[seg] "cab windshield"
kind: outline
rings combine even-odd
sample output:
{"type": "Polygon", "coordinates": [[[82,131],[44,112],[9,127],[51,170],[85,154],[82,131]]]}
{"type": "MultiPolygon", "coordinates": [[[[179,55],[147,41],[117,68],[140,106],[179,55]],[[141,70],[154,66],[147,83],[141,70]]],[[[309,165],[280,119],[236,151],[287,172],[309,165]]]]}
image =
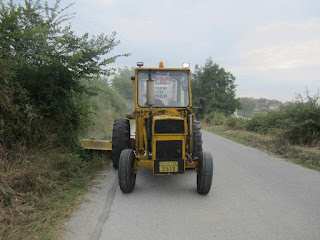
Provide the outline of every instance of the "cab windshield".
{"type": "MultiPolygon", "coordinates": [[[[152,107],[187,107],[189,104],[189,87],[188,74],[186,71],[170,70],[153,70],[151,73],[151,78],[155,81],[154,84],[155,105],[152,107]]],[[[141,107],[147,107],[147,90],[148,70],[142,70],[138,72],[138,105],[141,107]]]]}

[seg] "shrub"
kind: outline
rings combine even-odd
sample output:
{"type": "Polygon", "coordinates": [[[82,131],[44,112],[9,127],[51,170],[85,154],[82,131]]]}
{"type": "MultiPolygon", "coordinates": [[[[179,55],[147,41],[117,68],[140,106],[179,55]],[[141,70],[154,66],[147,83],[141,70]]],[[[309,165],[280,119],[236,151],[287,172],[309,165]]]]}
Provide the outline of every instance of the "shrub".
{"type": "Polygon", "coordinates": [[[282,125],[283,133],[282,137],[288,141],[293,144],[302,144],[311,146],[315,145],[320,142],[320,110],[319,105],[317,101],[318,98],[309,98],[308,102],[298,101],[295,105],[289,106],[283,109],[284,120],[282,125]]]}
{"type": "Polygon", "coordinates": [[[294,144],[299,144],[313,146],[320,142],[320,110],[318,102],[319,96],[310,97],[308,94],[307,99],[309,100],[305,103],[301,97],[295,104],[284,107],[279,111],[270,111],[266,113],[257,114],[252,117],[252,119],[248,120],[246,124],[246,130],[257,132],[263,134],[276,134],[279,140],[294,144]]]}
{"type": "Polygon", "coordinates": [[[282,124],[283,116],[282,112],[278,111],[268,111],[270,112],[256,114],[250,119],[246,122],[246,130],[251,131],[252,131],[263,134],[267,134],[271,131],[276,128],[281,128],[282,124]]]}
{"type": "Polygon", "coordinates": [[[285,143],[314,146],[320,143],[320,117],[319,94],[312,97],[307,93],[306,102],[301,96],[294,104],[283,107],[278,111],[270,111],[256,114],[252,118],[247,120],[236,118],[232,116],[227,117],[221,113],[209,113],[204,119],[206,123],[216,125],[225,125],[233,129],[243,129],[263,134],[270,134],[277,137],[277,139],[281,144],[285,143]]]}
{"type": "Polygon", "coordinates": [[[86,121],[86,125],[84,129],[84,132],[82,137],[86,138],[105,139],[111,139],[111,135],[113,126],[114,119],[119,118],[123,118],[127,109],[125,101],[121,95],[110,87],[106,79],[98,79],[92,79],[91,83],[87,85],[94,88],[96,88],[97,94],[93,96],[86,100],[90,108],[92,114],[91,121],[86,121]]]}
{"type": "Polygon", "coordinates": [[[239,118],[233,117],[235,116],[231,116],[227,118],[226,123],[227,126],[233,129],[236,129],[241,130],[245,128],[245,126],[246,120],[239,118]]]}
{"type": "Polygon", "coordinates": [[[0,113],[0,145],[10,147],[16,143],[26,144],[29,148],[29,143],[33,141],[41,142],[41,136],[55,135],[58,143],[65,145],[71,145],[76,139],[84,120],[89,112],[85,103],[82,99],[93,93],[93,89],[88,89],[81,83],[82,78],[88,80],[94,76],[107,75],[111,72],[104,66],[114,62],[118,57],[124,55],[108,56],[110,52],[119,42],[115,40],[115,33],[108,37],[102,34],[96,37],[89,38],[88,33],[81,36],[76,36],[69,25],[62,25],[69,17],[59,6],[59,0],[51,7],[47,2],[27,0],[17,6],[12,0],[6,3],[0,2],[0,94],[1,98],[0,113]]]}
{"type": "Polygon", "coordinates": [[[224,125],[226,121],[226,117],[227,118],[224,113],[218,112],[213,112],[209,113],[209,114],[205,116],[204,120],[207,124],[220,125],[224,125]]]}

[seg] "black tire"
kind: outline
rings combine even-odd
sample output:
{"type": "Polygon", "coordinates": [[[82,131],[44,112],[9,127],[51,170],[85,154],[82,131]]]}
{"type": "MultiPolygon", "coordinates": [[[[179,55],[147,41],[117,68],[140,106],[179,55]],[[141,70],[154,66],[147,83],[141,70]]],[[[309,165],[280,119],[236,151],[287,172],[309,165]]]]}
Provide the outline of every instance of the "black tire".
{"type": "Polygon", "coordinates": [[[213,163],[212,154],[208,152],[204,152],[202,157],[199,158],[199,162],[197,180],[197,190],[199,194],[201,194],[205,195],[209,193],[212,184],[213,172],[213,163]]]}
{"type": "Polygon", "coordinates": [[[123,193],[131,193],[133,190],[135,186],[136,179],[136,175],[133,171],[134,169],[135,155],[133,149],[126,149],[121,152],[119,163],[118,176],[120,188],[121,189],[123,193]]]}
{"type": "Polygon", "coordinates": [[[130,147],[130,123],[128,119],[116,119],[114,122],[113,126],[112,143],[112,156],[113,166],[116,170],[117,169],[119,164],[119,158],[122,151],[122,150],[126,149],[130,147]]]}
{"type": "Polygon", "coordinates": [[[193,151],[192,156],[194,160],[197,156],[198,158],[202,157],[203,152],[202,145],[202,136],[201,129],[199,121],[195,119],[194,121],[193,128],[193,151]]]}

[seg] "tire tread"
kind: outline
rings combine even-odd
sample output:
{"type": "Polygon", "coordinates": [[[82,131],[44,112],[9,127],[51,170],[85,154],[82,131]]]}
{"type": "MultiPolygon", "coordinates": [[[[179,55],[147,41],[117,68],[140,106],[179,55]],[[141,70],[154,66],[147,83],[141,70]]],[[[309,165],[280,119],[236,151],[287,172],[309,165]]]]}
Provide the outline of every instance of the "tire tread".
{"type": "Polygon", "coordinates": [[[133,166],[135,158],[134,151],[131,149],[124,149],[121,153],[120,157],[118,173],[118,176],[120,188],[123,193],[131,193],[133,190],[135,186],[135,182],[136,174],[133,173],[133,166]]]}
{"type": "Polygon", "coordinates": [[[130,123],[128,119],[116,119],[114,122],[113,126],[112,143],[112,160],[114,168],[118,169],[119,160],[122,150],[129,148],[130,144],[130,123]]]}
{"type": "Polygon", "coordinates": [[[202,136],[200,124],[198,120],[194,119],[193,130],[193,155],[192,153],[193,159],[196,157],[200,158],[201,157],[203,153],[202,144],[202,136]]]}
{"type": "Polygon", "coordinates": [[[203,157],[198,161],[202,161],[198,164],[200,164],[199,168],[199,172],[197,178],[197,190],[199,194],[203,194],[204,195],[208,194],[211,188],[213,176],[213,163],[212,154],[208,152],[204,152],[203,155],[203,157]]]}

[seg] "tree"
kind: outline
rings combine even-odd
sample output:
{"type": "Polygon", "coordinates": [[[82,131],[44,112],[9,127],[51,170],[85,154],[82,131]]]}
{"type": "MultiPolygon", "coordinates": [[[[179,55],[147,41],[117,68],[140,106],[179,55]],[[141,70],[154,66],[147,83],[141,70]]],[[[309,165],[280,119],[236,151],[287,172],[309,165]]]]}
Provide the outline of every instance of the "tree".
{"type": "Polygon", "coordinates": [[[192,83],[193,99],[194,103],[199,102],[200,97],[205,97],[207,101],[206,104],[206,108],[205,112],[208,113],[216,111],[222,112],[228,115],[233,113],[235,110],[240,108],[240,100],[235,98],[236,85],[235,84],[235,78],[230,72],[226,72],[224,68],[220,68],[218,64],[214,63],[211,57],[207,59],[204,67],[200,67],[196,66],[194,74],[192,76],[192,83]]]}
{"type": "Polygon", "coordinates": [[[0,106],[0,144],[7,144],[9,135],[12,141],[25,139],[28,132],[30,139],[35,139],[42,135],[44,139],[48,133],[45,129],[50,129],[51,133],[56,134],[59,140],[70,140],[70,135],[75,137],[88,111],[82,99],[94,92],[86,88],[83,79],[89,81],[93,76],[109,75],[111,71],[106,68],[107,64],[113,63],[119,57],[128,54],[109,56],[110,52],[120,43],[115,38],[115,32],[109,36],[102,34],[96,37],[89,38],[88,33],[81,36],[76,36],[69,25],[63,27],[62,23],[68,20],[71,16],[64,14],[64,10],[59,7],[59,0],[57,0],[53,6],[49,6],[47,2],[26,0],[24,5],[17,5],[10,1],[6,4],[0,1],[0,92],[2,104],[0,106]]]}
{"type": "Polygon", "coordinates": [[[253,113],[253,112],[257,105],[256,100],[256,99],[244,97],[245,98],[240,98],[241,108],[238,113],[246,117],[250,117],[253,113]]]}
{"type": "Polygon", "coordinates": [[[128,67],[123,67],[125,68],[119,68],[117,73],[112,80],[112,87],[119,92],[119,93],[122,97],[128,101],[133,104],[134,102],[134,85],[133,85],[131,80],[131,76],[134,76],[134,69],[133,67],[129,69],[128,67]]]}

